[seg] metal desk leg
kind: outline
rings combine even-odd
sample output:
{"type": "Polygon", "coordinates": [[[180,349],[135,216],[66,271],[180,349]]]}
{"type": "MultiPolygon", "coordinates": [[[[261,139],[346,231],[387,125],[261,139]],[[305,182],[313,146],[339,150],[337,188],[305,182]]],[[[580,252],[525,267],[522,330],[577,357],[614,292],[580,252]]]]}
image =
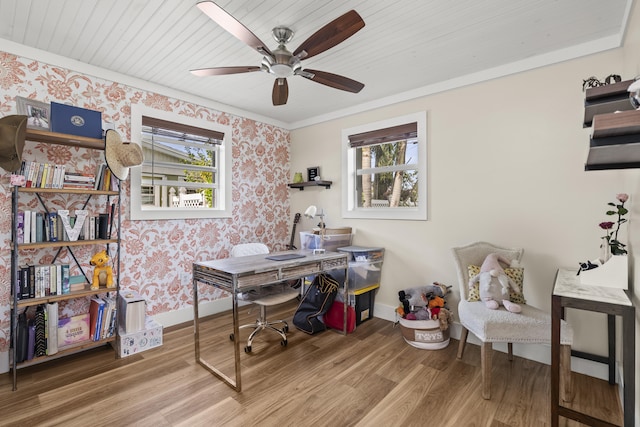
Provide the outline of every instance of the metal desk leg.
{"type": "Polygon", "coordinates": [[[233,320],[234,344],[235,380],[225,374],[220,370],[201,358],[200,352],[199,333],[198,295],[196,278],[194,276],[193,285],[194,313],[194,329],[195,351],[196,362],[205,368],[214,375],[237,391],[241,391],[240,362],[238,314],[237,293],[233,291],[232,298],[232,314],[233,320]]]}

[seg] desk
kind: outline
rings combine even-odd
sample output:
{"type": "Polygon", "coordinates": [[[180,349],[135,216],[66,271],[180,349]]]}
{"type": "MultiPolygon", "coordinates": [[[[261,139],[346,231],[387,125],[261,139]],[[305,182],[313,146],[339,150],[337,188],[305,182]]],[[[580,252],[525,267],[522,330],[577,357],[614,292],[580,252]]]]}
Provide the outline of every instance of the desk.
{"type": "Polygon", "coordinates": [[[564,316],[565,307],[604,313],[608,315],[609,333],[609,358],[603,360],[608,362],[610,366],[610,383],[613,379],[611,372],[611,362],[615,362],[615,324],[613,316],[622,316],[623,355],[624,394],[623,399],[624,427],[633,427],[635,411],[635,309],[626,291],[619,289],[581,285],[576,270],[560,269],[557,273],[552,298],[552,326],[551,359],[551,426],[558,426],[560,416],[572,419],[588,425],[597,426],[615,426],[615,424],[581,413],[561,405],[559,399],[560,343],[560,321],[564,316]]]}
{"type": "MultiPolygon", "coordinates": [[[[238,293],[286,280],[298,279],[307,276],[342,268],[345,272],[344,287],[344,295],[348,293],[348,258],[346,253],[328,252],[314,255],[312,251],[287,251],[265,255],[256,255],[194,263],[193,268],[194,328],[196,361],[212,373],[237,391],[241,391],[240,352],[240,344],[238,318],[238,293]],[[200,357],[198,298],[197,283],[202,283],[222,289],[230,293],[232,297],[232,306],[234,349],[235,379],[231,378],[200,357]],[[285,253],[298,253],[306,255],[302,258],[279,261],[270,260],[265,257],[285,253]]],[[[347,333],[347,307],[345,303],[343,334],[347,333]]]]}

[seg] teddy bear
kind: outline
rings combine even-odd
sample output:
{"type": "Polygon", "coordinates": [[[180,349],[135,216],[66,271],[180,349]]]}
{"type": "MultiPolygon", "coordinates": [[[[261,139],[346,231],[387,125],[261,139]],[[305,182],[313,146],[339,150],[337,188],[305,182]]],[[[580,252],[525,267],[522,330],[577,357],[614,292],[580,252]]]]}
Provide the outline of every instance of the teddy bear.
{"type": "Polygon", "coordinates": [[[512,303],[509,299],[509,290],[510,288],[518,292],[520,291],[518,286],[511,278],[507,276],[504,270],[500,264],[501,262],[507,266],[512,263],[505,257],[495,253],[490,253],[486,257],[481,266],[480,273],[469,280],[469,287],[471,287],[477,282],[479,282],[479,287],[480,299],[484,302],[486,307],[493,310],[498,309],[501,303],[509,312],[516,313],[521,313],[521,308],[518,304],[512,303]]]}
{"type": "Polygon", "coordinates": [[[100,285],[106,286],[108,288],[114,288],[112,267],[108,265],[110,259],[105,249],[102,251],[94,254],[90,261],[91,266],[95,266],[93,274],[93,279],[90,288],[92,290],[98,290],[100,285]]]}

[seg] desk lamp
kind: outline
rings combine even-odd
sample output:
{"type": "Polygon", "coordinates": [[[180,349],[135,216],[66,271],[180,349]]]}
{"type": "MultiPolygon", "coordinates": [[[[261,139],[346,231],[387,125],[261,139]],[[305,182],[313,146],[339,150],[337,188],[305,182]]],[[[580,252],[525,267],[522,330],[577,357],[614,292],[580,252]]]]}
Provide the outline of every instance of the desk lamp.
{"type": "Polygon", "coordinates": [[[319,226],[321,229],[321,239],[324,240],[325,236],[325,228],[324,217],[325,215],[322,208],[321,207],[320,212],[318,215],[317,210],[317,209],[315,205],[311,205],[304,211],[304,216],[310,219],[312,219],[316,216],[320,216],[320,221],[319,226]]]}

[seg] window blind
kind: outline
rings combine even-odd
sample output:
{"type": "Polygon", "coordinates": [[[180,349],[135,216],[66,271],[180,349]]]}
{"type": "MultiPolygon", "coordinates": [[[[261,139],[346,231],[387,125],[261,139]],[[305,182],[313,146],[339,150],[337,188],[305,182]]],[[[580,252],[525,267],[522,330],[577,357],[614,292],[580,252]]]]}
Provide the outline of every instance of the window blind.
{"type": "Polygon", "coordinates": [[[417,138],[417,122],[413,122],[382,129],[377,129],[373,131],[365,132],[348,136],[350,148],[354,148],[390,142],[417,138]]]}
{"type": "Polygon", "coordinates": [[[224,133],[207,129],[192,126],[144,116],[142,118],[143,133],[146,133],[161,136],[179,141],[186,141],[209,144],[221,145],[224,138],[224,133]]]}

